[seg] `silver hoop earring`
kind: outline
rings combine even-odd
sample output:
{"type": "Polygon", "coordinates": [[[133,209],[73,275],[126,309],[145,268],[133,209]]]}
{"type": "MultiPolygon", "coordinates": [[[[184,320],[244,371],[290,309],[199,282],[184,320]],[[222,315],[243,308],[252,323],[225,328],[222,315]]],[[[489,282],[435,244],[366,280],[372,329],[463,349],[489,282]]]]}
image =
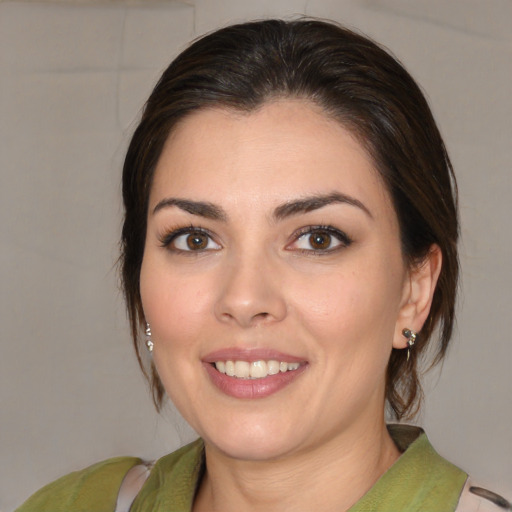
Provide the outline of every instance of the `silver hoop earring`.
{"type": "Polygon", "coordinates": [[[151,328],[149,324],[150,323],[146,323],[146,328],[145,332],[146,336],[146,340],[145,342],[148,352],[152,353],[154,346],[154,344],[151,338],[151,328]]]}
{"type": "Polygon", "coordinates": [[[402,332],[403,336],[407,339],[407,361],[409,361],[410,357],[410,351],[411,347],[415,344],[417,336],[417,332],[414,331],[410,329],[404,328],[402,332]]]}

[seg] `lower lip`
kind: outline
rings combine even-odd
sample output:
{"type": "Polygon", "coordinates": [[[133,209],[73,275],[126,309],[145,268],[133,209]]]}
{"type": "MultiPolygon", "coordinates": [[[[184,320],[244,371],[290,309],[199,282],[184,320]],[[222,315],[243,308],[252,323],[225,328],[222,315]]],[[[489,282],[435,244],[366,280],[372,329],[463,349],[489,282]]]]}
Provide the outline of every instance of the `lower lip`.
{"type": "Polygon", "coordinates": [[[229,396],[242,399],[253,399],[264,398],[276,393],[286,387],[301,375],[308,365],[302,365],[296,370],[282,372],[262,378],[256,379],[242,379],[229,376],[220,372],[211,363],[204,363],[205,368],[212,382],[220,391],[229,396]]]}

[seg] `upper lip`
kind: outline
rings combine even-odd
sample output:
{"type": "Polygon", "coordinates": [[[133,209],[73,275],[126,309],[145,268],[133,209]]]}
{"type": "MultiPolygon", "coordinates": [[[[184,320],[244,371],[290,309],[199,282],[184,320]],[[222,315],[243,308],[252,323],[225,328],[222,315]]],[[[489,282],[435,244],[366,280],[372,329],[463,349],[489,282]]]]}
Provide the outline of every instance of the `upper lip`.
{"type": "Polygon", "coordinates": [[[291,355],[268,348],[243,349],[232,347],[214,351],[209,353],[202,358],[203,362],[212,363],[219,361],[225,361],[229,360],[234,361],[243,361],[252,362],[262,360],[274,360],[282,362],[295,362],[300,363],[305,362],[305,359],[301,357],[291,355]]]}

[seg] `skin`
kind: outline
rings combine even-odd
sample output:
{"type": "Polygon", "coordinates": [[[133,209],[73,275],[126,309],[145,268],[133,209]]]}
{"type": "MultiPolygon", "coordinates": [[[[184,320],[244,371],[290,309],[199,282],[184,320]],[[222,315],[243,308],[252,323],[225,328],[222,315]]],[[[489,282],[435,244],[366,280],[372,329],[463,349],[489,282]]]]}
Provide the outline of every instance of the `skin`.
{"type": "Polygon", "coordinates": [[[406,348],[403,327],[419,330],[427,316],[441,262],[438,248],[433,247],[427,262],[415,269],[408,269],[401,254],[398,222],[386,189],[364,149],[346,129],[308,101],[289,99],[270,102],[249,115],[215,108],[196,112],[183,120],[169,138],[158,163],[150,196],[147,237],[141,273],[141,293],[146,319],[151,324],[154,347],[153,358],[164,387],[183,416],[205,440],[207,469],[195,502],[195,511],[236,510],[347,510],[400,456],[384,424],[385,370],[392,348],[406,348]],[[228,396],[214,386],[204,367],[204,358],[213,351],[232,347],[246,349],[273,349],[300,359],[306,369],[287,386],[265,398],[243,399],[228,396]],[[350,198],[350,202],[334,202],[308,212],[300,211],[276,217],[278,207],[315,195],[331,196],[335,193],[350,198]],[[207,218],[200,212],[190,213],[168,198],[212,203],[223,218],[207,218]],[[207,230],[208,235],[201,234],[202,249],[190,250],[187,244],[194,237],[183,234],[165,245],[174,229],[192,227],[207,230]],[[331,231],[321,239],[328,247],[319,251],[311,235],[298,230],[312,226],[329,226],[346,234],[350,242],[331,231]]]}

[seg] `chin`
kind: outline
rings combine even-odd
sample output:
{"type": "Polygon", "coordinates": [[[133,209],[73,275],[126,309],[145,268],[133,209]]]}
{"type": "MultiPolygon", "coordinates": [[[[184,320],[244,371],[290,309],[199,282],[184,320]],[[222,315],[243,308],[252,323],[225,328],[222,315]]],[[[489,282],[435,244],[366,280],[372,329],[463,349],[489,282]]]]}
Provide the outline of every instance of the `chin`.
{"type": "Polygon", "coordinates": [[[205,441],[206,445],[210,445],[228,457],[241,460],[262,461],[280,458],[293,451],[295,446],[301,444],[297,436],[297,430],[280,426],[271,419],[269,423],[260,422],[256,424],[247,425],[249,422],[238,422],[234,429],[230,426],[218,429],[214,432],[207,432],[202,436],[205,441]]]}
{"type": "Polygon", "coordinates": [[[232,439],[228,440],[223,440],[219,443],[214,444],[216,450],[220,451],[227,457],[234,459],[246,461],[261,462],[278,459],[284,457],[289,453],[290,449],[287,442],[286,443],[282,440],[253,440],[248,438],[237,440],[232,439]]]}

